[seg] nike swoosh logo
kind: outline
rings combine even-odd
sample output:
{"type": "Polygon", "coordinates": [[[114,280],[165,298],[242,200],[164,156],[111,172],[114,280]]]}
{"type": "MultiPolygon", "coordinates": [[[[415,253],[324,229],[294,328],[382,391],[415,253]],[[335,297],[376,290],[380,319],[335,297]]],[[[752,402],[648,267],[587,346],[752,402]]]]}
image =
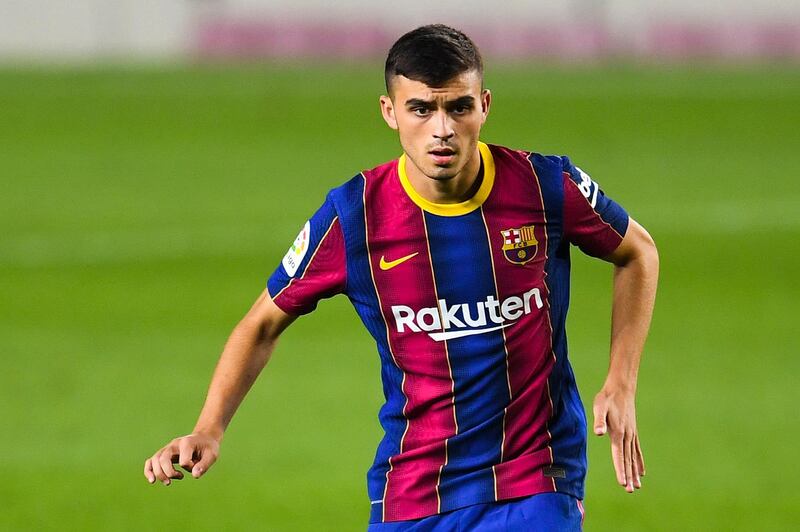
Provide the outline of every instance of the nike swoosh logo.
{"type": "Polygon", "coordinates": [[[436,341],[441,341],[474,335],[482,334],[498,330],[512,325],[517,322],[513,322],[494,327],[488,328],[446,332],[433,333],[429,333],[429,336],[436,341]]]}
{"type": "Polygon", "coordinates": [[[386,261],[384,256],[381,257],[379,265],[381,270],[385,271],[395,267],[404,262],[416,256],[420,252],[416,252],[411,254],[392,261],[386,261]]]}

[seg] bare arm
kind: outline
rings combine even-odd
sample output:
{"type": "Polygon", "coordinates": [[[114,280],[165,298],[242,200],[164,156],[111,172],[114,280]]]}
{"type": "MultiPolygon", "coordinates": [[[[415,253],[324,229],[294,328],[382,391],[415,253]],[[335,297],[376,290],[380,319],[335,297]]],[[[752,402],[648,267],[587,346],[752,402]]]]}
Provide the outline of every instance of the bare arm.
{"type": "Polygon", "coordinates": [[[627,233],[619,247],[606,260],[615,264],[613,298],[610,361],[607,379],[594,401],[594,433],[600,436],[608,432],[611,440],[612,456],[618,482],[629,492],[641,487],[640,477],[646,473],[636,425],[635,400],[639,363],[651,320],[657,284],[659,263],[657,250],[651,237],[643,227],[631,218],[627,233]]]}
{"type": "Polygon", "coordinates": [[[246,315],[233,330],[224,348],[213,375],[204,405],[192,433],[173,440],[145,461],[144,475],[151,484],[158,480],[168,486],[172,479],[181,480],[184,474],[171,465],[176,462],[196,478],[202,476],[217,459],[220,445],[224,432],[241,402],[268,361],[279,336],[295,319],[279,309],[265,290],[246,315]]]}

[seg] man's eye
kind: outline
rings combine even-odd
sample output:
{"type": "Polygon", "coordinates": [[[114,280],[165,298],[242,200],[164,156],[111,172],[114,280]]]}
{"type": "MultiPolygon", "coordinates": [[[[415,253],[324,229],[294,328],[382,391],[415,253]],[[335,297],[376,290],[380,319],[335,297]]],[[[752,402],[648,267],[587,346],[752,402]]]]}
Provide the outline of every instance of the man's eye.
{"type": "Polygon", "coordinates": [[[462,115],[467,113],[472,109],[468,106],[458,106],[453,109],[454,114],[462,115]]]}
{"type": "Polygon", "coordinates": [[[412,109],[412,112],[418,116],[425,116],[429,113],[429,109],[422,107],[417,107],[412,109]]]}

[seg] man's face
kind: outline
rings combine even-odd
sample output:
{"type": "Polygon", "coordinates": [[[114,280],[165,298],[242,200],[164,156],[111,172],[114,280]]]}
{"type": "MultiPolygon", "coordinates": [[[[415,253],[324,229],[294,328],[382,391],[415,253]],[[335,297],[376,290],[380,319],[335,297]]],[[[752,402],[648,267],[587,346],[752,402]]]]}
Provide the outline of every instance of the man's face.
{"type": "Polygon", "coordinates": [[[411,163],[423,174],[431,179],[446,180],[457,176],[475,155],[480,130],[488,114],[491,97],[489,90],[482,90],[482,81],[478,71],[472,70],[458,75],[441,87],[431,87],[422,82],[412,80],[403,76],[395,76],[391,82],[391,97],[382,96],[380,100],[383,118],[390,127],[398,131],[401,145],[411,163]]]}

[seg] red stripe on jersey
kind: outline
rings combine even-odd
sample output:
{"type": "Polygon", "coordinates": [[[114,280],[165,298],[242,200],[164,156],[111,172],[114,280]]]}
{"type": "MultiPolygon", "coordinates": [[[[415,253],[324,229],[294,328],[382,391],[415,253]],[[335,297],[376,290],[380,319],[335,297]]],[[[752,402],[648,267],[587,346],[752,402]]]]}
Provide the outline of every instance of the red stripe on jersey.
{"type": "Polygon", "coordinates": [[[484,207],[484,211],[496,275],[498,298],[502,301],[512,296],[519,296],[537,287],[544,307],[523,316],[512,326],[505,329],[508,371],[511,399],[505,415],[502,462],[495,466],[496,496],[499,500],[555,489],[552,479],[543,477],[541,473],[542,466],[552,464],[552,454],[549,447],[550,437],[547,426],[552,413],[548,381],[554,362],[552,351],[552,332],[547,311],[548,288],[544,281],[547,244],[545,212],[537,178],[533,174],[531,166],[524,154],[493,147],[497,167],[504,169],[496,174],[503,182],[498,182],[484,207]],[[503,252],[504,231],[534,225],[534,235],[539,245],[533,260],[522,264],[512,262],[503,252]]]}
{"type": "MultiPolygon", "coordinates": [[[[435,341],[422,331],[414,332],[405,323],[400,331],[393,308],[401,306],[415,312],[427,308],[437,309],[437,299],[422,210],[406,197],[397,174],[397,163],[393,162],[366,174],[365,206],[369,257],[383,314],[388,323],[389,343],[396,363],[404,375],[402,388],[407,400],[403,412],[408,422],[400,444],[400,453],[391,458],[383,499],[384,521],[408,520],[437,513],[439,509],[437,486],[440,468],[446,461],[446,440],[456,433],[451,379],[445,344],[435,341]],[[402,262],[396,261],[411,256],[402,262]]],[[[397,309],[407,315],[408,311],[397,309]]]]}
{"type": "Polygon", "coordinates": [[[339,219],[335,216],[313,253],[302,275],[298,278],[292,278],[286,286],[272,298],[275,304],[285,312],[297,315],[306,313],[315,307],[318,300],[332,296],[343,291],[346,283],[345,251],[344,238],[339,219]]]}
{"type": "Polygon", "coordinates": [[[602,257],[606,256],[615,250],[623,240],[623,236],[612,226],[604,220],[592,205],[590,200],[583,194],[568,172],[563,172],[564,202],[564,235],[571,241],[580,246],[583,251],[593,256],[602,257]]]}

